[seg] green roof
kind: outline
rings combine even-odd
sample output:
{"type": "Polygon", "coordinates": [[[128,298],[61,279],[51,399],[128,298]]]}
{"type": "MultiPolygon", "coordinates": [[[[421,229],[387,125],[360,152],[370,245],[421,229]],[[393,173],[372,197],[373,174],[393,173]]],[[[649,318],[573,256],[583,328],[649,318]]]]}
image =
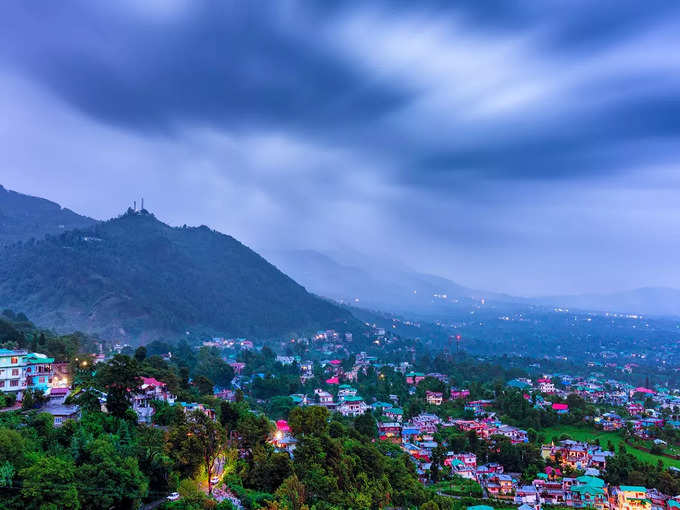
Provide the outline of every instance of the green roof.
{"type": "Polygon", "coordinates": [[[642,492],[646,493],[647,492],[647,488],[642,486],[633,486],[621,485],[619,488],[620,491],[627,492],[642,492]]]}
{"type": "Polygon", "coordinates": [[[343,397],[344,401],[349,402],[354,402],[363,401],[364,399],[360,396],[356,395],[358,396],[349,396],[343,397]]]}
{"type": "Polygon", "coordinates": [[[400,408],[389,408],[384,411],[387,412],[394,414],[403,414],[403,410],[400,408]]]}
{"type": "Polygon", "coordinates": [[[577,480],[579,483],[596,487],[604,487],[605,481],[597,477],[584,475],[577,478],[577,480]]]}
{"type": "Polygon", "coordinates": [[[603,487],[596,486],[592,485],[586,485],[575,485],[571,487],[571,491],[573,492],[593,494],[604,494],[604,490],[603,487]]]}
{"type": "Polygon", "coordinates": [[[494,510],[494,508],[490,506],[484,505],[477,505],[473,506],[469,506],[468,505],[467,510],[494,510]]]}

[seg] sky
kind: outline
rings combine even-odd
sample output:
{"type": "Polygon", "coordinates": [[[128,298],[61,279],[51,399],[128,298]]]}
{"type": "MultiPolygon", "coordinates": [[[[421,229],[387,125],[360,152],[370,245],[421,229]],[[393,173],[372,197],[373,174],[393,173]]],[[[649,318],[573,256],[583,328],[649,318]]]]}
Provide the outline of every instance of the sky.
{"type": "Polygon", "coordinates": [[[100,219],[112,218],[142,195],[148,208],[168,224],[209,225],[258,250],[310,248],[338,253],[360,252],[374,260],[390,260],[476,288],[528,295],[618,291],[643,286],[680,286],[680,32],[680,3],[665,1],[584,2],[576,0],[435,2],[311,1],[66,0],[58,2],[6,2],[0,9],[0,184],[20,192],[49,198],[80,213],[100,219]]]}

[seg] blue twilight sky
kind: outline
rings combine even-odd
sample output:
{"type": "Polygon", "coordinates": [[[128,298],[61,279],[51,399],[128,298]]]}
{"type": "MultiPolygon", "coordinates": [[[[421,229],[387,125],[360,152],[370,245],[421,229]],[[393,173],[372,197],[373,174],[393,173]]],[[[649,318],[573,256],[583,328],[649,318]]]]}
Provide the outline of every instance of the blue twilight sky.
{"type": "Polygon", "coordinates": [[[355,251],[393,260],[478,288],[524,294],[618,290],[647,285],[680,286],[680,7],[679,1],[536,1],[404,2],[147,0],[28,2],[16,0],[0,6],[0,185],[26,193],[47,197],[84,214],[104,219],[119,213],[142,194],[151,210],[170,224],[206,224],[230,234],[256,249],[297,248],[355,251]]]}

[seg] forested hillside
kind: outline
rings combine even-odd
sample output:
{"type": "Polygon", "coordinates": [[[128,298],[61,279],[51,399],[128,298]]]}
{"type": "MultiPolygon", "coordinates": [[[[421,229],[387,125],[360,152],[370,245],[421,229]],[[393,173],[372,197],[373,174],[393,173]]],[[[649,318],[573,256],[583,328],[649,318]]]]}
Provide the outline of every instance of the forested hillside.
{"type": "Polygon", "coordinates": [[[129,211],[121,217],[95,225],[88,229],[71,231],[39,241],[29,241],[4,248],[0,254],[0,306],[25,312],[39,325],[62,331],[82,330],[121,339],[138,338],[142,340],[183,334],[187,330],[227,335],[272,336],[348,323],[354,320],[350,313],[308,292],[257,254],[233,238],[203,227],[173,228],[159,221],[151,213],[129,211]]]}
{"type": "Polygon", "coordinates": [[[68,209],[63,208],[58,204],[45,199],[26,195],[5,189],[1,184],[0,186],[0,245],[10,244],[19,241],[33,239],[41,239],[50,234],[55,235],[71,229],[89,227],[97,221],[80,215],[68,209]]]}

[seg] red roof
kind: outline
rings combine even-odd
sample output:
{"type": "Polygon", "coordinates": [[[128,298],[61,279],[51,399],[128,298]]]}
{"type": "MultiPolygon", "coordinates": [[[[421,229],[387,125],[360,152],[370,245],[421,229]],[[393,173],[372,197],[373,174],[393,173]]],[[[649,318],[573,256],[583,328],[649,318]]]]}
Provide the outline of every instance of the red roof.
{"type": "Polygon", "coordinates": [[[336,366],[341,364],[341,361],[337,359],[335,359],[330,361],[330,364],[335,365],[336,365],[336,366]]]}
{"type": "Polygon", "coordinates": [[[567,404],[559,403],[553,403],[552,405],[552,409],[557,411],[562,410],[568,411],[569,408],[567,404]]]}
{"type": "Polygon", "coordinates": [[[165,386],[165,383],[159,381],[152,377],[150,378],[142,377],[142,384],[150,386],[161,387],[165,386]]]}
{"type": "Polygon", "coordinates": [[[59,396],[66,395],[69,391],[69,389],[65,387],[54,387],[50,389],[50,395],[59,396]]]}
{"type": "Polygon", "coordinates": [[[329,384],[339,384],[339,379],[336,375],[335,377],[330,378],[326,380],[326,383],[329,384]]]}
{"type": "Polygon", "coordinates": [[[286,420],[278,420],[276,423],[277,429],[283,432],[288,432],[290,429],[288,425],[286,420]]]}
{"type": "Polygon", "coordinates": [[[635,388],[634,393],[639,393],[654,394],[655,392],[656,391],[647,388],[641,387],[637,387],[639,388],[635,388]]]}
{"type": "Polygon", "coordinates": [[[538,383],[551,383],[551,379],[549,378],[542,378],[537,380],[538,383]]]}

